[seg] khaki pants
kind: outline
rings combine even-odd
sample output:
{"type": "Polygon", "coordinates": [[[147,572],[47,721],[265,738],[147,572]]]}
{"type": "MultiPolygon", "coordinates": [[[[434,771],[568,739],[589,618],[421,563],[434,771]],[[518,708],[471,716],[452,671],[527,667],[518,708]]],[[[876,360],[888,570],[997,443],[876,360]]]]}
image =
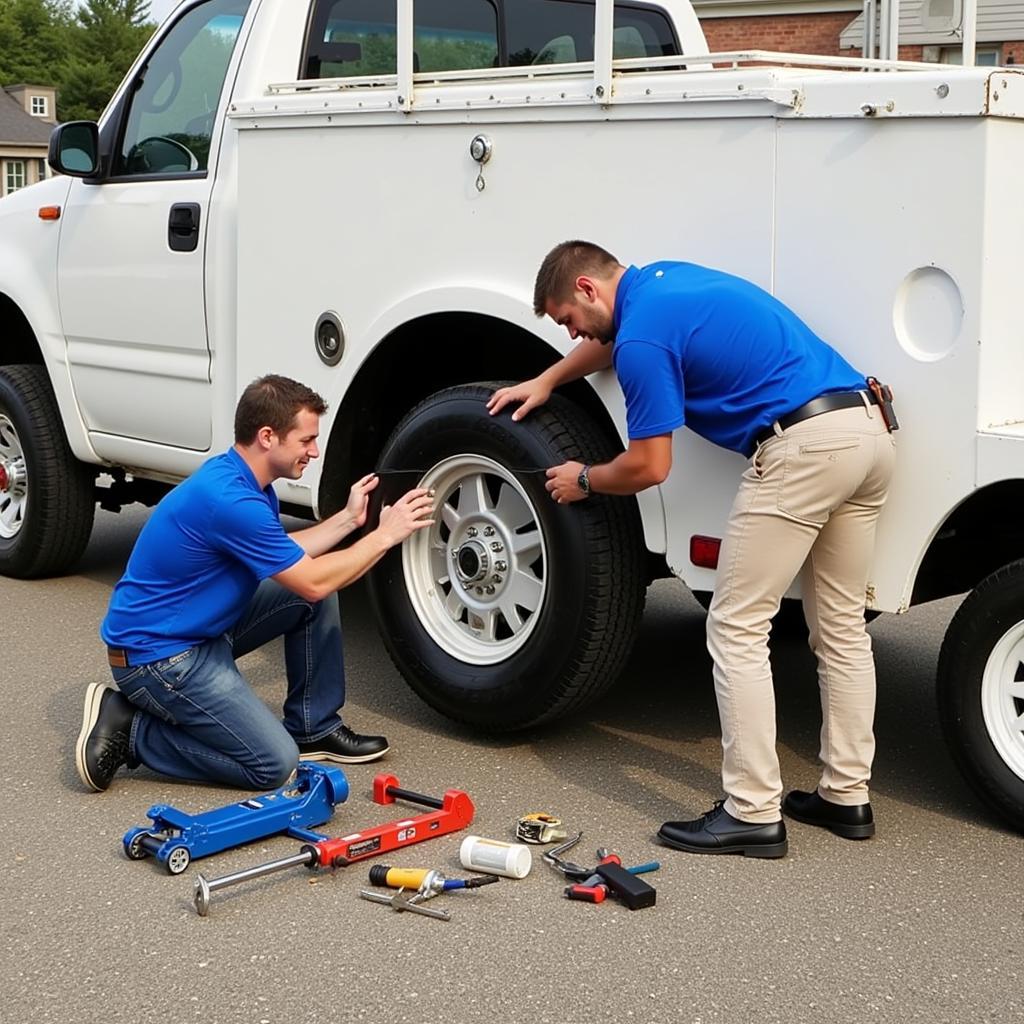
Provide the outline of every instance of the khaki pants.
{"type": "Polygon", "coordinates": [[[870,641],[864,622],[865,593],[878,516],[887,493],[894,462],[894,439],[886,430],[876,406],[839,410],[802,421],[759,447],[742,478],[722,544],[715,590],[706,627],[722,730],[725,807],[737,819],[758,823],[779,821],[782,785],[776,748],[775,706],[768,645],[770,621],[799,571],[811,644],[817,659],[823,719],[819,755],[824,767],[818,790],[821,797],[844,806],[866,803],[874,748],[875,673],[870,641]]]}

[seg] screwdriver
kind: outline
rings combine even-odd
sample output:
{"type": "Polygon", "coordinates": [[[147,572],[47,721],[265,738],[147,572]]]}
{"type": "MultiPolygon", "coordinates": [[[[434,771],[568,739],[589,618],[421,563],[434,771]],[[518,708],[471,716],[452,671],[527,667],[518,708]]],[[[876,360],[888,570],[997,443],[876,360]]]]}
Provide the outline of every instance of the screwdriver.
{"type": "Polygon", "coordinates": [[[371,884],[401,889],[412,889],[429,896],[453,890],[477,888],[484,885],[499,881],[499,876],[483,875],[466,879],[458,878],[448,878],[437,870],[427,869],[397,868],[384,865],[375,865],[370,868],[369,879],[371,884]]]}

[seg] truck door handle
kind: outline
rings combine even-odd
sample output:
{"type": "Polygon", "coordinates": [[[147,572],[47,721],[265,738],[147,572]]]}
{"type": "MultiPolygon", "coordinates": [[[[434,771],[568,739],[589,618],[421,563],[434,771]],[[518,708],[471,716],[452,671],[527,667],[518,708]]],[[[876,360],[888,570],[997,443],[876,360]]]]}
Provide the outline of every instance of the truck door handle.
{"type": "Polygon", "coordinates": [[[176,203],[171,206],[168,224],[168,244],[171,251],[184,252],[191,252],[196,250],[198,243],[200,219],[200,205],[196,203],[176,203]]]}

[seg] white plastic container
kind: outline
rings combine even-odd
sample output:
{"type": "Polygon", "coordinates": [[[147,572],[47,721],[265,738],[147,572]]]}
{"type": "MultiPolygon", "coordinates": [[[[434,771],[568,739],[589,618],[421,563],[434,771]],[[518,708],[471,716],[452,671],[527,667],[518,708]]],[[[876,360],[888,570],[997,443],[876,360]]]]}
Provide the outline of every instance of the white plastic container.
{"type": "Polygon", "coordinates": [[[524,878],[529,872],[532,866],[532,853],[526,845],[516,844],[471,835],[465,838],[460,847],[460,861],[463,867],[476,872],[519,879],[524,878]]]}

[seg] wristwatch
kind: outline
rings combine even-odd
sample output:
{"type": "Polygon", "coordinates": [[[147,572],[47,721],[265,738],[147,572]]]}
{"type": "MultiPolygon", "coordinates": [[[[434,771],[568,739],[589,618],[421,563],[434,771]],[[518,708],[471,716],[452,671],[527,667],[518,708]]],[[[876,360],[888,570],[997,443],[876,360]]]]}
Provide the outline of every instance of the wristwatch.
{"type": "Polygon", "coordinates": [[[591,467],[590,465],[584,465],[577,477],[577,484],[579,488],[583,493],[585,498],[591,495],[591,486],[589,478],[589,474],[591,467]]]}

